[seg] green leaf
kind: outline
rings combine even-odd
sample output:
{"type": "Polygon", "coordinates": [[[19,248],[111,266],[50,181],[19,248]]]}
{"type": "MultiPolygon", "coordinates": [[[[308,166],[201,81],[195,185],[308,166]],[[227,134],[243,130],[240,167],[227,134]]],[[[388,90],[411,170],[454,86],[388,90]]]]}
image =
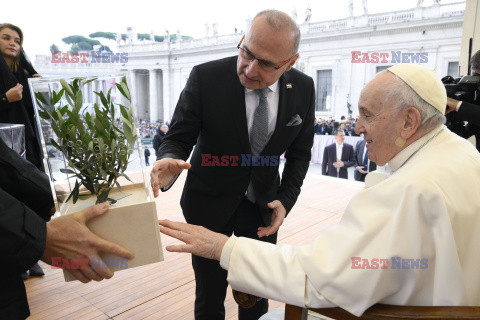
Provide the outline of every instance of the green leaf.
{"type": "Polygon", "coordinates": [[[41,109],[38,109],[38,113],[40,117],[46,120],[50,119],[51,118],[50,114],[46,111],[42,111],[41,109]]]}
{"type": "Polygon", "coordinates": [[[95,121],[95,125],[98,130],[102,132],[106,131],[105,130],[105,129],[98,118],[96,118],[95,121]]]}
{"type": "Polygon", "coordinates": [[[104,141],[100,136],[98,144],[99,145],[100,153],[102,153],[103,154],[105,150],[105,145],[104,141]]]}
{"type": "Polygon", "coordinates": [[[83,96],[81,91],[78,91],[75,99],[75,106],[77,110],[80,110],[83,105],[83,96]]]}
{"type": "Polygon", "coordinates": [[[99,78],[93,78],[88,80],[87,80],[82,84],[85,85],[98,79],[99,78]]]}
{"type": "Polygon", "coordinates": [[[126,83],[122,81],[120,85],[123,91],[122,95],[123,94],[130,102],[131,100],[130,92],[126,83]]]}
{"type": "Polygon", "coordinates": [[[120,185],[118,181],[115,182],[117,187],[120,192],[122,192],[121,186],[120,185]]]}
{"type": "Polygon", "coordinates": [[[52,104],[54,105],[58,103],[61,99],[65,91],[63,88],[57,93],[56,94],[54,90],[53,93],[53,99],[52,104]]]}
{"type": "Polygon", "coordinates": [[[60,172],[67,174],[76,174],[73,170],[64,168],[62,168],[61,167],[60,172]]]}
{"type": "Polygon", "coordinates": [[[67,94],[65,97],[69,105],[73,107],[74,105],[72,98],[67,94]]]}
{"type": "Polygon", "coordinates": [[[63,88],[69,97],[73,99],[74,98],[74,94],[71,86],[63,79],[61,79],[60,82],[63,88]]]}
{"type": "Polygon", "coordinates": [[[79,196],[79,187],[78,180],[75,181],[75,186],[72,192],[73,196],[73,203],[74,205],[77,201],[79,196]]]}
{"type": "Polygon", "coordinates": [[[62,151],[62,149],[55,140],[51,139],[50,141],[54,147],[58,150],[62,151]]]}
{"type": "Polygon", "coordinates": [[[123,176],[129,181],[133,183],[133,181],[124,173],[120,174],[123,176]]]}
{"type": "Polygon", "coordinates": [[[107,188],[107,189],[101,192],[97,198],[96,204],[101,203],[106,201],[110,192],[110,188],[107,188]]]}
{"type": "Polygon", "coordinates": [[[48,104],[45,98],[42,94],[41,92],[35,92],[35,96],[37,99],[38,100],[43,103],[43,104],[48,105],[48,104]]]}
{"type": "Polygon", "coordinates": [[[100,98],[103,106],[106,107],[108,107],[108,103],[106,98],[105,97],[104,93],[100,91],[101,92],[95,92],[100,98]]]}
{"type": "Polygon", "coordinates": [[[79,84],[78,86],[80,79],[81,78],[77,78],[73,81],[72,85],[74,93],[76,93],[79,89],[79,84]]]}

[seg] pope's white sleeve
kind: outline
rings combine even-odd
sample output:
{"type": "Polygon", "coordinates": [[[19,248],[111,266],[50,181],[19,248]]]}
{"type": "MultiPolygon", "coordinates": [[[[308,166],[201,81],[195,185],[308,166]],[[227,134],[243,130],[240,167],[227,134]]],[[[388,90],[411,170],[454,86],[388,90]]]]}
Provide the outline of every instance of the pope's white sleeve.
{"type": "Polygon", "coordinates": [[[296,252],[294,247],[286,245],[276,245],[251,239],[232,236],[224,246],[220,261],[221,266],[228,271],[228,281],[233,289],[258,296],[299,306],[334,307],[335,305],[323,297],[312,285],[296,257],[296,252]]]}

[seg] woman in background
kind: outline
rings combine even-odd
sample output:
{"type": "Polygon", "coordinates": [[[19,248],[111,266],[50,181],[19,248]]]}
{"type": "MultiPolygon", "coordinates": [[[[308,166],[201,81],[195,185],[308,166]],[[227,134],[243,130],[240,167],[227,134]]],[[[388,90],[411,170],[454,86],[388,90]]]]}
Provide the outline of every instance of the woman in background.
{"type": "Polygon", "coordinates": [[[38,133],[36,129],[34,108],[28,84],[28,78],[36,77],[40,77],[33,67],[27,59],[22,49],[23,39],[23,34],[20,28],[10,24],[0,24],[0,123],[6,123],[23,124],[25,127],[25,138],[26,158],[38,168],[43,171],[42,154],[38,133]]]}
{"type": "MultiPolygon", "coordinates": [[[[28,78],[36,77],[40,77],[26,57],[22,49],[23,39],[23,34],[20,28],[11,24],[6,23],[0,25],[0,123],[24,124],[25,128],[25,143],[26,159],[32,163],[39,169],[44,171],[42,160],[42,154],[39,134],[36,128],[35,114],[32,100],[28,84],[28,78]]],[[[31,276],[43,276],[44,272],[37,262],[29,271],[31,276]]],[[[22,276],[25,281],[28,277],[28,274],[26,271],[22,276]]]]}

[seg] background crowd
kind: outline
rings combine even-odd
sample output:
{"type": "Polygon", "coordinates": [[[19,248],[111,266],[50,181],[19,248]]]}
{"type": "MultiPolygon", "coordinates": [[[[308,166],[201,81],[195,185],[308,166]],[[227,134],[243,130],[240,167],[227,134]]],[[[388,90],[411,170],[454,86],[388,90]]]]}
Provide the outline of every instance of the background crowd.
{"type": "Polygon", "coordinates": [[[340,121],[333,119],[332,115],[331,116],[325,119],[323,118],[315,119],[314,124],[315,129],[314,130],[316,135],[330,135],[334,134],[335,130],[339,129],[344,131],[346,136],[359,136],[355,132],[355,126],[357,119],[350,116],[346,117],[342,115],[340,121]]]}

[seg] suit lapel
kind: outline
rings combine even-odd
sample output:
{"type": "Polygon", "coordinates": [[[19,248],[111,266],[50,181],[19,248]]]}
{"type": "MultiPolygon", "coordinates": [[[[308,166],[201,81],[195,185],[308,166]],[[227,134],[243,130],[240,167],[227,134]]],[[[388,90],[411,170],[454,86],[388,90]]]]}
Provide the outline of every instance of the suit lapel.
{"type": "Polygon", "coordinates": [[[236,72],[236,63],[237,59],[232,59],[232,66],[231,71],[232,81],[230,81],[229,87],[227,92],[231,92],[229,104],[231,110],[232,120],[239,135],[241,144],[245,153],[251,153],[250,146],[246,116],[245,95],[245,88],[241,84],[239,80],[238,76],[236,72]]]}

